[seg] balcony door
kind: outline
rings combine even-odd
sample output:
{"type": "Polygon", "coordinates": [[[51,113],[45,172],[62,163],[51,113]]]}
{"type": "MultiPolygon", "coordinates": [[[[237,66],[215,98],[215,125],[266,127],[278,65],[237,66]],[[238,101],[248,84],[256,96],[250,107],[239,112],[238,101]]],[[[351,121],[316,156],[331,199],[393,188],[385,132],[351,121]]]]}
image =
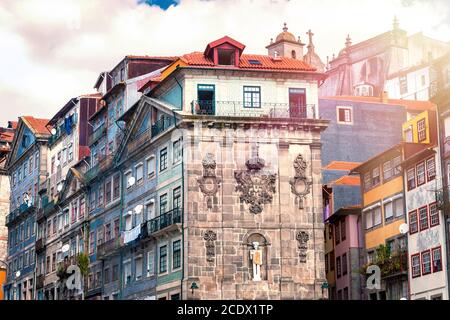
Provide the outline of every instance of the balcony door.
{"type": "Polygon", "coordinates": [[[197,99],[196,110],[196,114],[209,115],[214,115],[215,113],[215,86],[213,85],[209,85],[199,84],[197,88],[197,99]]]}
{"type": "Polygon", "coordinates": [[[289,88],[289,114],[291,118],[305,118],[307,117],[306,110],[306,89],[302,88],[289,88]]]}

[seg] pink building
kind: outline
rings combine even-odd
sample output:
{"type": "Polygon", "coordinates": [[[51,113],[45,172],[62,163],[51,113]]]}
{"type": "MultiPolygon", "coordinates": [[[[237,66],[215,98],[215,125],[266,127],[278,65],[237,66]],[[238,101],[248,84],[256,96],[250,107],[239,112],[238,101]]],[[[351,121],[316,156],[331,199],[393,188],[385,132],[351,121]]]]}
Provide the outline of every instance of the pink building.
{"type": "Polygon", "coordinates": [[[348,206],[340,209],[331,215],[326,221],[332,226],[334,245],[334,251],[331,255],[334,259],[334,263],[335,285],[332,289],[330,299],[337,300],[359,300],[362,298],[361,285],[362,277],[360,273],[361,259],[362,236],[360,231],[361,229],[361,220],[360,216],[361,210],[360,206],[348,206]]]}

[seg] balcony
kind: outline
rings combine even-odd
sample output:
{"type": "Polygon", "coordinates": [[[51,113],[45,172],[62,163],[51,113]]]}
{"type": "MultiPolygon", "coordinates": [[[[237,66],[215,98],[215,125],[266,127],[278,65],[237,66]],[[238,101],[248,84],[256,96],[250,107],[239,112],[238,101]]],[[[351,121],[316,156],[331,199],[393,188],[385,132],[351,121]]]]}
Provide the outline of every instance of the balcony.
{"type": "Polygon", "coordinates": [[[151,236],[156,237],[167,232],[179,229],[179,225],[182,221],[182,208],[175,208],[170,211],[159,216],[147,222],[147,233],[151,236]]]}
{"type": "Polygon", "coordinates": [[[44,197],[42,203],[42,207],[44,216],[48,216],[54,209],[55,208],[55,204],[53,200],[51,202],[48,197],[44,197]],[[45,200],[46,198],[46,202],[45,200]]]}
{"type": "Polygon", "coordinates": [[[380,266],[382,279],[386,279],[404,275],[407,275],[408,269],[408,256],[406,252],[397,252],[399,253],[394,253],[387,259],[383,261],[378,264],[380,266]]]}
{"type": "Polygon", "coordinates": [[[90,146],[96,142],[102,137],[106,134],[107,131],[106,124],[104,123],[101,125],[89,136],[88,141],[88,145],[90,146]]]}
{"type": "Polygon", "coordinates": [[[151,128],[151,136],[154,137],[170,128],[171,127],[173,126],[174,122],[173,118],[169,117],[164,117],[154,123],[151,128]]]}
{"type": "Polygon", "coordinates": [[[44,250],[45,248],[45,242],[43,238],[38,239],[35,243],[35,251],[37,254],[44,250]]]}
{"type": "Polygon", "coordinates": [[[121,237],[117,238],[115,238],[107,241],[103,243],[97,247],[97,259],[102,259],[109,255],[114,253],[115,251],[116,250],[120,248],[121,237]]]}
{"type": "Polygon", "coordinates": [[[26,203],[22,203],[19,207],[12,211],[6,216],[5,221],[5,225],[8,226],[23,216],[24,216],[24,214],[33,210],[36,209],[36,208],[33,203],[28,204],[26,203]]]}
{"type": "Polygon", "coordinates": [[[194,100],[191,104],[191,112],[195,115],[213,115],[229,117],[248,117],[288,119],[317,119],[318,117],[314,104],[273,103],[259,103],[256,105],[250,106],[241,101],[210,101],[194,100]]]}
{"type": "Polygon", "coordinates": [[[114,156],[112,155],[109,155],[105,156],[99,156],[98,159],[98,163],[92,167],[86,172],[85,177],[87,182],[89,182],[98,176],[105,171],[112,167],[114,156]]]}

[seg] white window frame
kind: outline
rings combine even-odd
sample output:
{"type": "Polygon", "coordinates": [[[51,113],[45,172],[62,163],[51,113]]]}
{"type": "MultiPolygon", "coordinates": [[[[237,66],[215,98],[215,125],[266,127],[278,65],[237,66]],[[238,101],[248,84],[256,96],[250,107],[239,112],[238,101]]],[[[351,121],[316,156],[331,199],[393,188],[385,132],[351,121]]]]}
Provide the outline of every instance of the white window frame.
{"type": "MultiPolygon", "coordinates": [[[[354,121],[353,119],[354,119],[353,107],[351,106],[342,106],[338,105],[337,107],[336,105],[336,116],[337,122],[338,124],[353,125],[354,121]],[[339,118],[339,112],[341,109],[348,110],[349,110],[349,113],[350,119],[348,122],[347,120],[341,121],[339,118]]],[[[346,118],[347,116],[345,113],[344,117],[346,118]]],[[[345,110],[344,112],[346,112],[345,110]]]]}

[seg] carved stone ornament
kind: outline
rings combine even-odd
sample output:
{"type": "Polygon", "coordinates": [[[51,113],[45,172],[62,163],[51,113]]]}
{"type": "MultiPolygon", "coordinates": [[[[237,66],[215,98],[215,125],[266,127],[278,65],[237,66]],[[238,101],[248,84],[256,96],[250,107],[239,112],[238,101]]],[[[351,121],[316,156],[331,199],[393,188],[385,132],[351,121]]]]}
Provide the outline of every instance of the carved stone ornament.
{"type": "Polygon", "coordinates": [[[271,203],[275,192],[276,175],[268,171],[263,169],[265,166],[265,162],[258,154],[258,149],[256,146],[253,150],[253,157],[246,162],[247,170],[240,171],[236,171],[234,175],[237,182],[236,191],[241,192],[240,201],[249,204],[249,209],[252,214],[260,214],[263,210],[263,205],[266,204],[271,203]]]}
{"type": "Polygon", "coordinates": [[[206,253],[207,260],[208,262],[212,262],[214,261],[215,253],[215,241],[217,238],[217,236],[215,232],[211,230],[207,230],[204,234],[203,237],[205,241],[206,253]]]}
{"type": "Polygon", "coordinates": [[[302,263],[306,263],[307,259],[307,251],[308,247],[307,243],[309,240],[309,234],[305,231],[299,231],[296,236],[296,240],[298,241],[299,254],[300,262],[302,263]]]}
{"type": "Polygon", "coordinates": [[[294,161],[293,166],[295,170],[295,176],[290,179],[291,191],[296,197],[296,203],[298,203],[298,208],[303,210],[303,201],[306,195],[310,193],[310,186],[313,183],[306,178],[306,172],[307,164],[300,153],[294,161]]]}
{"type": "Polygon", "coordinates": [[[221,183],[221,179],[216,176],[216,162],[213,154],[207,153],[202,161],[203,169],[203,176],[197,179],[201,191],[206,198],[208,208],[211,209],[213,204],[212,198],[217,192],[221,183]]]}

